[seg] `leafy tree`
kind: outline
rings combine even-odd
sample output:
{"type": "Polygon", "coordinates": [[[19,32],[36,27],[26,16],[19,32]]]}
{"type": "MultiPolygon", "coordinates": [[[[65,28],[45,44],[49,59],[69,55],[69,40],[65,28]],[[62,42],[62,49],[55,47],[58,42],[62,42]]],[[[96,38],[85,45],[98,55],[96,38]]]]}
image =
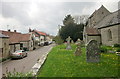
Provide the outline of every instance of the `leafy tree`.
{"type": "Polygon", "coordinates": [[[63,42],[63,41],[60,36],[57,36],[52,39],[57,43],[55,44],[62,44],[63,42]]]}
{"type": "Polygon", "coordinates": [[[83,37],[83,34],[82,36],[83,32],[84,24],[76,24],[74,21],[74,17],[73,19],[71,15],[67,15],[64,19],[63,22],[63,26],[61,26],[61,28],[59,30],[59,35],[65,42],[66,40],[66,39],[69,35],[75,42],[79,37],[82,41],[83,37]]]}

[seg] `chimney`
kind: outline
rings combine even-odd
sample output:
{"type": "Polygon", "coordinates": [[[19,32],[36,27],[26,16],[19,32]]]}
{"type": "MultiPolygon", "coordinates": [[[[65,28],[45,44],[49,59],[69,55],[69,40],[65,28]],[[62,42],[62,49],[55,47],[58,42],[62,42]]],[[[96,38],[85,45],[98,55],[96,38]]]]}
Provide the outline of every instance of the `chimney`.
{"type": "Polygon", "coordinates": [[[31,28],[29,28],[29,32],[32,32],[31,28]]]}
{"type": "Polygon", "coordinates": [[[14,32],[17,32],[15,29],[14,32]]]}
{"type": "Polygon", "coordinates": [[[10,32],[10,29],[7,30],[10,32]]]}

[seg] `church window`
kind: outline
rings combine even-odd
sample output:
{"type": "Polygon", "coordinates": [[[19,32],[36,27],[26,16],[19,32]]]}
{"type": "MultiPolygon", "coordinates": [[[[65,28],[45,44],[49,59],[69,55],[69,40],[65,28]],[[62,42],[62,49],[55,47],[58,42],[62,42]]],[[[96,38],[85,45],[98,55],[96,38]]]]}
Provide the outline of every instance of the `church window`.
{"type": "Polygon", "coordinates": [[[110,29],[108,31],[108,40],[112,40],[112,33],[110,29]]]}

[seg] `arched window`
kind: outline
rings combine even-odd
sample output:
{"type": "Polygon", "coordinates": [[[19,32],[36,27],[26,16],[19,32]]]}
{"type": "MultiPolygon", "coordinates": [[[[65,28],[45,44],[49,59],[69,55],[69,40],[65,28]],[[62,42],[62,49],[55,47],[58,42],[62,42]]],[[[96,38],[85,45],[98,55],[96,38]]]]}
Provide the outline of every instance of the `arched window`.
{"type": "Polygon", "coordinates": [[[110,29],[108,31],[108,40],[112,40],[112,33],[110,29]]]}

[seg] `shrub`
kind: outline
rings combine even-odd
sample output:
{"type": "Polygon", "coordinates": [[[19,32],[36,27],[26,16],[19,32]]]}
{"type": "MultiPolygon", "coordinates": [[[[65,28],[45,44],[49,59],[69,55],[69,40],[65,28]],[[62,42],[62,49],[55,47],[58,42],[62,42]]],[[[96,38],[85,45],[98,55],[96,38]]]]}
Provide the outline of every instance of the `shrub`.
{"type": "Polygon", "coordinates": [[[54,39],[57,44],[63,44],[64,41],[62,40],[60,36],[56,36],[54,39]]]}
{"type": "Polygon", "coordinates": [[[15,67],[13,72],[8,72],[10,71],[6,70],[6,74],[7,75],[3,74],[3,79],[31,79],[29,78],[33,79],[31,78],[36,77],[32,75],[32,72],[23,73],[21,72],[16,72],[15,67]]]}
{"type": "Polygon", "coordinates": [[[117,52],[120,52],[120,48],[119,49],[118,47],[117,52]]]}
{"type": "Polygon", "coordinates": [[[120,44],[114,44],[114,47],[120,47],[120,44]]]}
{"type": "Polygon", "coordinates": [[[100,51],[104,53],[107,52],[107,48],[103,46],[101,46],[100,49],[100,51]]]}

